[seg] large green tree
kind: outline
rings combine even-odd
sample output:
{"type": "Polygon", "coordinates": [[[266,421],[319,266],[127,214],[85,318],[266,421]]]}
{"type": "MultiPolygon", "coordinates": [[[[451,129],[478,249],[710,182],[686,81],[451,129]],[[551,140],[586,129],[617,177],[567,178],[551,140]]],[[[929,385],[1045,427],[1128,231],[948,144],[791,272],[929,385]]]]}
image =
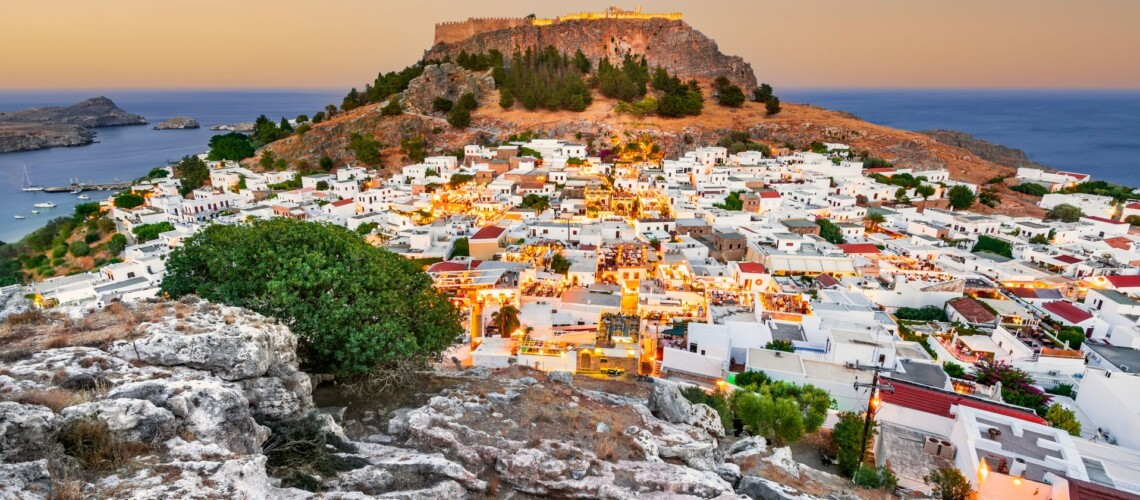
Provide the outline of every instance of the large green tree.
{"type": "Polygon", "coordinates": [[[175,171],[180,176],[181,190],[182,194],[184,195],[204,185],[209,178],[209,171],[208,167],[204,161],[196,156],[186,155],[180,162],[175,165],[175,171]]]}
{"type": "Polygon", "coordinates": [[[211,225],[185,242],[170,255],[162,290],[174,298],[194,293],[208,300],[244,307],[283,321],[302,339],[301,352],[312,369],[356,375],[395,361],[436,356],[456,341],[463,331],[457,309],[432,288],[431,278],[401,256],[369,245],[355,233],[333,225],[277,218],[244,225],[211,225]]]}
{"type": "Polygon", "coordinates": [[[215,161],[228,160],[236,161],[254,156],[255,150],[249,138],[244,134],[236,132],[231,132],[226,134],[214,135],[209,142],[209,148],[208,159],[215,161]]]}
{"type": "Polygon", "coordinates": [[[1059,204],[1050,209],[1046,215],[1046,219],[1057,220],[1069,223],[1076,222],[1086,215],[1080,208],[1070,204],[1059,204]]]}
{"type": "Polygon", "coordinates": [[[972,190],[965,186],[961,185],[957,185],[950,188],[948,193],[949,205],[952,209],[962,210],[969,209],[977,201],[977,197],[972,190]]]}

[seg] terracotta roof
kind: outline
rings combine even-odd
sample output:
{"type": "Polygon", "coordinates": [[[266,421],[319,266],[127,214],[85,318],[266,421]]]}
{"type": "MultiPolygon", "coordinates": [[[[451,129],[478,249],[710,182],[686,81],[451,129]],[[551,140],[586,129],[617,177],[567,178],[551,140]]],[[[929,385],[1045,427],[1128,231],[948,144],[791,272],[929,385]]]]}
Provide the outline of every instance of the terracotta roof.
{"type": "Polygon", "coordinates": [[[761,198],[772,199],[776,199],[781,198],[780,194],[776,191],[763,190],[756,194],[761,198]]]}
{"type": "Polygon", "coordinates": [[[1070,255],[1061,255],[1053,258],[1054,260],[1068,264],[1073,264],[1084,261],[1083,260],[1074,256],[1070,255]]]}
{"type": "Polygon", "coordinates": [[[904,381],[883,377],[893,387],[893,391],[881,391],[880,398],[885,403],[900,406],[951,419],[956,418],[950,411],[954,405],[965,406],[1045,425],[1049,425],[1044,419],[1038,416],[1030,410],[994,402],[975,397],[904,381]]]}
{"type": "Polygon", "coordinates": [[[443,261],[434,264],[428,268],[427,273],[433,273],[461,271],[468,269],[468,263],[462,262],[443,261]]]}
{"type": "Polygon", "coordinates": [[[1048,311],[1070,323],[1074,324],[1078,324],[1087,320],[1093,317],[1093,315],[1081,309],[1066,301],[1054,301],[1043,304],[1042,308],[1048,311]]]}
{"type": "Polygon", "coordinates": [[[354,203],[354,200],[350,199],[343,199],[331,203],[331,206],[332,205],[336,207],[340,207],[354,203]]]}
{"type": "MultiPolygon", "coordinates": [[[[1118,236],[1119,237],[1108,238],[1103,241],[1111,247],[1124,250],[1130,250],[1133,244],[1132,240],[1126,237],[1118,236]]],[[[1136,208],[1140,209],[1140,205],[1136,208]]]]}
{"type": "Polygon", "coordinates": [[[1140,275],[1111,275],[1105,277],[1115,288],[1133,288],[1140,287],[1140,275]]]}
{"type": "Polygon", "coordinates": [[[472,240],[479,239],[497,239],[506,229],[496,226],[486,226],[477,231],[471,238],[472,240]]]}
{"type": "Polygon", "coordinates": [[[1076,173],[1072,172],[1059,172],[1059,174],[1077,179],[1087,179],[1089,176],[1089,174],[1076,173]]]}
{"type": "Polygon", "coordinates": [[[864,243],[854,243],[850,244],[841,244],[837,246],[846,254],[879,254],[880,250],[874,244],[864,243]]]}
{"type": "Polygon", "coordinates": [[[1068,484],[1068,498],[1071,500],[1135,500],[1140,498],[1138,495],[1128,492],[1102,485],[1067,477],[1065,478],[1068,484]]]}
{"type": "Polygon", "coordinates": [[[766,273],[766,269],[761,263],[757,262],[739,262],[738,266],[741,272],[746,273],[761,274],[766,273]]]}
{"type": "Polygon", "coordinates": [[[979,302],[971,297],[963,297],[950,301],[947,305],[954,309],[965,318],[968,322],[975,323],[992,323],[996,320],[996,316],[988,310],[979,302]]]}
{"type": "Polygon", "coordinates": [[[1118,225],[1127,224],[1124,222],[1097,216],[1087,216],[1084,218],[1095,221],[1109,224],[1118,225]]]}
{"type": "Polygon", "coordinates": [[[1140,202],[1133,202],[1125,205],[1125,208],[1128,209],[1140,210],[1140,202]]]}
{"type": "Polygon", "coordinates": [[[822,273],[814,277],[814,280],[822,286],[828,288],[841,285],[841,284],[837,279],[832,276],[827,274],[822,273]]]}
{"type": "Polygon", "coordinates": [[[1040,355],[1050,357],[1073,358],[1084,358],[1084,356],[1080,350],[1050,348],[1046,347],[1042,349],[1042,350],[1040,355]]]}

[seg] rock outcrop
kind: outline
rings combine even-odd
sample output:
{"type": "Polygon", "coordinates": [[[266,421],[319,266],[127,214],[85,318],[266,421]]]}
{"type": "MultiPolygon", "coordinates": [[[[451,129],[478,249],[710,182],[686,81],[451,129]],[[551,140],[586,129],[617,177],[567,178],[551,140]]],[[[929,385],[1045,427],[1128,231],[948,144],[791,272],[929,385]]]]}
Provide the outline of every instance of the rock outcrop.
{"type": "MultiPolygon", "coordinates": [[[[518,367],[497,373],[482,367],[448,375],[423,375],[444,386],[424,395],[417,406],[390,411],[346,412],[343,406],[315,411],[310,378],[297,368],[296,336],[273,320],[239,309],[190,299],[149,317],[131,333],[102,347],[62,347],[5,358],[0,364],[0,486],[0,497],[35,498],[70,495],[93,498],[287,498],[292,499],[323,498],[398,498],[543,497],[619,499],[650,498],[801,498],[794,480],[822,486],[813,491],[840,492],[833,479],[794,463],[787,447],[769,454],[763,438],[746,438],[722,447],[725,432],[716,413],[706,405],[689,403],[674,384],[658,380],[650,392],[636,383],[618,395],[590,380],[559,371],[545,377],[518,367]],[[115,462],[115,454],[92,461],[83,458],[92,448],[81,443],[106,442],[116,454],[131,453],[130,460],[115,462]],[[298,460],[319,460],[322,465],[292,465],[298,460]]],[[[367,408],[376,401],[354,399],[337,403],[367,408]]]]}
{"type": "Polygon", "coordinates": [[[33,108],[12,112],[0,112],[0,153],[34,150],[55,147],[66,147],[86,145],[94,142],[95,134],[88,128],[128,125],[137,125],[147,123],[143,116],[129,113],[119,108],[107,97],[96,97],[71,106],[62,106],[33,108]]]}
{"type": "Polygon", "coordinates": [[[468,71],[452,63],[425,65],[423,74],[409,82],[408,88],[403,93],[401,103],[407,111],[426,114],[431,112],[433,100],[439,96],[455,102],[465,93],[472,93],[478,99],[493,92],[496,85],[489,71],[479,72],[468,71]]]}
{"type": "Polygon", "coordinates": [[[164,121],[154,127],[155,130],[169,130],[192,129],[200,128],[200,124],[192,118],[185,116],[178,116],[164,121]]]}
{"type": "Polygon", "coordinates": [[[681,20],[655,18],[651,19],[600,19],[563,21],[546,26],[527,24],[493,31],[477,33],[461,41],[438,44],[425,52],[424,60],[442,60],[447,57],[454,61],[461,52],[478,53],[495,49],[509,57],[517,51],[540,50],[552,45],[560,51],[573,54],[580,49],[595,66],[603,58],[619,62],[627,55],[644,56],[650,67],[661,66],[685,80],[690,78],[709,79],[724,75],[748,92],[758,85],[751,65],[738,56],[729,56],[721,53],[716,42],[681,20]]]}
{"type": "Polygon", "coordinates": [[[991,143],[965,132],[950,130],[926,130],[918,132],[928,136],[943,144],[961,148],[971,152],[984,160],[1011,168],[1033,168],[1051,171],[1052,169],[1036,163],[1030,160],[1024,151],[1010,147],[991,143]]]}

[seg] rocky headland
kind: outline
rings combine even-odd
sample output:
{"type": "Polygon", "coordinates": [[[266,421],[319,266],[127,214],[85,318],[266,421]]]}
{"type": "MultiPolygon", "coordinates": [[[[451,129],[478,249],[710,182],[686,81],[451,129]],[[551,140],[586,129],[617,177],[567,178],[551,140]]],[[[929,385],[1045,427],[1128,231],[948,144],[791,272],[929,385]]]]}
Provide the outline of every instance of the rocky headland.
{"type": "Polygon", "coordinates": [[[193,129],[201,128],[199,122],[187,116],[177,116],[164,121],[154,127],[155,130],[170,130],[193,129]]]}
{"type": "Polygon", "coordinates": [[[647,384],[575,377],[565,371],[545,374],[515,367],[495,373],[485,369],[420,373],[419,381],[386,393],[327,385],[317,392],[323,405],[314,402],[312,378],[298,369],[297,339],[283,324],[259,315],[190,298],[179,302],[142,304],[132,309],[113,303],[107,310],[77,319],[39,316],[36,312],[13,314],[0,328],[5,347],[0,364],[0,498],[520,498],[543,497],[578,498],[870,498],[844,479],[797,464],[788,448],[770,448],[762,438],[732,438],[711,407],[690,404],[670,382],[647,384]]]}
{"type": "Polygon", "coordinates": [[[140,115],[129,113],[119,108],[107,97],[95,97],[71,106],[40,107],[11,112],[0,112],[0,153],[33,150],[53,147],[78,146],[94,143],[95,133],[89,128],[147,124],[146,119],[140,115]]]}

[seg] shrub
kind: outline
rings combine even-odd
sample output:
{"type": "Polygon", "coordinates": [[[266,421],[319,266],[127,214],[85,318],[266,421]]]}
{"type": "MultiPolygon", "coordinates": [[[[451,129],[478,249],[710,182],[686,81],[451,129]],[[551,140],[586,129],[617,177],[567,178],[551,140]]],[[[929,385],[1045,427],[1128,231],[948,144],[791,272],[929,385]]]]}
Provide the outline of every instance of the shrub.
{"type": "Polygon", "coordinates": [[[933,321],[948,321],[948,317],[945,311],[941,307],[931,305],[918,308],[901,307],[895,311],[896,318],[903,320],[928,322],[933,321]]]}
{"type": "Polygon", "coordinates": [[[763,347],[766,349],[779,351],[786,352],[795,352],[794,346],[792,342],[788,340],[781,340],[777,339],[769,342],[763,347]]]}
{"type": "Polygon", "coordinates": [[[864,417],[861,413],[853,412],[841,412],[838,416],[838,421],[833,429],[831,436],[832,449],[835,450],[839,468],[844,476],[849,476],[855,473],[863,462],[860,451],[864,445],[868,446],[876,432],[877,422],[872,419],[870,430],[865,437],[863,432],[864,424],[864,417]]]}
{"type": "Polygon", "coordinates": [[[1013,191],[1022,193],[1037,197],[1043,197],[1044,195],[1049,193],[1049,189],[1041,185],[1033,183],[1022,183],[1008,188],[1013,191]]]}
{"type": "Polygon", "coordinates": [[[381,116],[397,116],[403,113],[403,108],[400,103],[397,97],[392,97],[385,106],[381,107],[381,116]]]}
{"type": "Polygon", "coordinates": [[[762,371],[752,371],[750,370],[737,374],[735,378],[735,385],[742,387],[750,387],[756,390],[765,385],[769,384],[772,380],[762,371]]]}
{"type": "Polygon", "coordinates": [[[461,107],[456,107],[449,112],[447,116],[447,121],[452,127],[462,129],[470,127],[471,119],[470,111],[461,107]]]}
{"type": "Polygon", "coordinates": [[[1055,395],[1067,397],[1072,399],[1076,399],[1076,393],[1072,384],[1059,384],[1051,388],[1047,389],[1046,388],[1046,392],[1055,395]]]}
{"type": "Polygon", "coordinates": [[[1004,240],[984,235],[981,235],[971,250],[971,252],[988,252],[1012,258],[1012,245],[1004,240]]]}
{"type": "Polygon", "coordinates": [[[861,464],[855,472],[853,476],[853,482],[858,486],[871,489],[881,489],[892,493],[898,487],[898,478],[890,469],[885,466],[874,468],[861,464]]]}
{"type": "Polygon", "coordinates": [[[1075,412],[1065,408],[1057,403],[1053,403],[1046,412],[1044,418],[1054,427],[1064,430],[1073,436],[1080,436],[1081,430],[1081,423],[1076,417],[1075,412]]]}
{"type": "Polygon", "coordinates": [[[944,362],[943,367],[944,371],[951,377],[960,379],[965,377],[966,373],[965,368],[959,364],[952,362],[944,362]]]}
{"type": "Polygon", "coordinates": [[[704,404],[710,407],[717,412],[725,429],[730,429],[732,426],[732,416],[726,395],[720,390],[710,393],[701,388],[693,386],[689,386],[681,389],[681,393],[690,403],[697,404],[704,404]]]}
{"type": "Polygon", "coordinates": [[[82,257],[86,256],[90,254],[90,248],[88,244],[80,241],[75,241],[77,242],[72,242],[69,246],[69,253],[76,257],[82,257]]]}
{"type": "Polygon", "coordinates": [[[445,297],[433,289],[430,277],[398,255],[370,245],[352,231],[332,225],[277,218],[238,226],[211,225],[193,236],[169,256],[162,291],[176,298],[195,293],[208,300],[247,308],[283,320],[301,337],[303,358],[315,369],[324,369],[343,374],[362,374],[380,365],[408,359],[436,356],[451,345],[463,332],[458,312],[445,297]]]}
{"type": "Polygon", "coordinates": [[[932,495],[941,500],[968,500],[973,492],[971,485],[958,469],[953,467],[948,467],[935,470],[926,475],[923,479],[925,484],[932,486],[932,495]]]}
{"type": "Polygon", "coordinates": [[[957,185],[950,188],[948,193],[949,205],[952,208],[958,210],[966,210],[973,206],[977,200],[977,196],[967,186],[957,185]]]}
{"type": "Polygon", "coordinates": [[[1059,204],[1048,211],[1046,215],[1046,219],[1053,220],[1058,220],[1069,223],[1076,222],[1085,215],[1081,209],[1071,204],[1059,204]]]}
{"type": "Polygon", "coordinates": [[[101,239],[101,235],[97,232],[89,232],[84,235],[84,242],[88,244],[94,243],[101,239]]]}
{"type": "Polygon", "coordinates": [[[157,239],[161,233],[174,230],[174,228],[172,224],[168,222],[159,222],[161,223],[144,224],[136,226],[132,229],[132,232],[140,243],[157,239]]]}
{"type": "Polygon", "coordinates": [[[452,108],[454,104],[451,100],[441,96],[438,96],[433,99],[432,104],[432,110],[435,112],[441,112],[445,113],[449,112],[452,108]]]}
{"type": "Polygon", "coordinates": [[[74,405],[77,401],[77,397],[73,393],[58,389],[50,389],[48,390],[34,390],[22,392],[17,399],[17,402],[30,405],[37,405],[46,407],[57,413],[64,408],[74,405]]]}
{"type": "Polygon", "coordinates": [[[52,248],[51,255],[52,258],[61,258],[66,256],[69,248],[65,245],[59,245],[52,248]]]}
{"type": "Polygon", "coordinates": [[[132,192],[125,192],[120,194],[113,199],[113,204],[117,207],[123,209],[132,209],[143,205],[146,200],[142,195],[132,192]]]}

